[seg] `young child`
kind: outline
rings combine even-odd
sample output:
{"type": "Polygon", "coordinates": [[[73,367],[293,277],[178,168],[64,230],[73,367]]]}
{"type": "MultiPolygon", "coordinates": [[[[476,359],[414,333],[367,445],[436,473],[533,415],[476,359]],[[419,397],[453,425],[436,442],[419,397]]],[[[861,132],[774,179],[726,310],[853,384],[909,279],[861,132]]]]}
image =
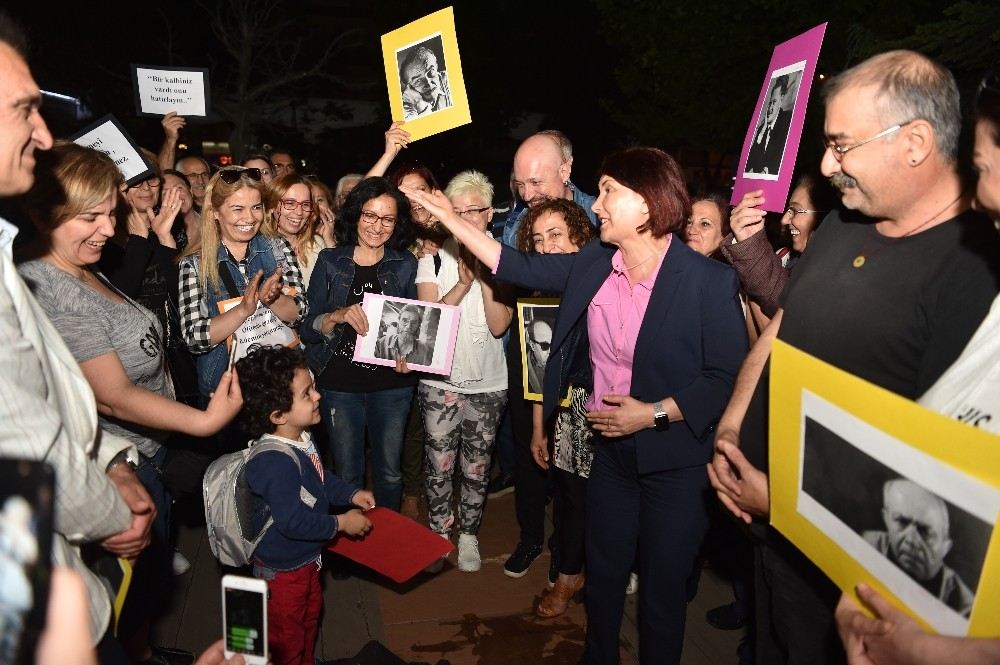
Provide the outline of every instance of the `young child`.
{"type": "MultiPolygon", "coordinates": [[[[261,497],[270,509],[274,522],[259,544],[254,554],[253,575],[268,582],[268,623],[271,660],[276,665],[314,665],[314,652],[322,603],[319,573],[322,553],[328,542],[341,532],[351,535],[365,535],[372,525],[358,508],[339,515],[330,514],[330,506],[353,505],[365,510],[375,506],[372,493],[349,485],[329,471],[324,471],[308,428],[320,422],[319,396],[303,352],[284,347],[258,347],[236,364],[243,386],[244,406],[240,415],[242,427],[255,438],[254,445],[264,441],[286,443],[298,457],[300,470],[290,456],[280,451],[270,451],[254,456],[246,466],[246,480],[253,493],[261,497]]],[[[255,517],[255,527],[262,527],[266,514],[255,517]]]]}

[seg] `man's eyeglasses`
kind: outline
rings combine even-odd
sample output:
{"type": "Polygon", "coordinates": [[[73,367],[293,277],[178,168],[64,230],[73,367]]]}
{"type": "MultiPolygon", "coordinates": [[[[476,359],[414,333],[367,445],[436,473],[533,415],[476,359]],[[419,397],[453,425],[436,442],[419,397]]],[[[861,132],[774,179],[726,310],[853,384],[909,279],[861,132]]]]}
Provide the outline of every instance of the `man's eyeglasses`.
{"type": "Polygon", "coordinates": [[[260,182],[262,177],[260,168],[251,168],[235,166],[230,167],[226,167],[218,171],[218,177],[226,183],[231,185],[240,180],[243,175],[256,182],[260,182]]]}
{"type": "Polygon", "coordinates": [[[281,199],[280,202],[282,208],[286,211],[292,211],[300,206],[305,213],[311,212],[314,207],[311,201],[303,201],[299,202],[294,199],[281,199]]]}
{"type": "Polygon", "coordinates": [[[841,162],[844,156],[849,152],[869,143],[889,135],[901,129],[915,120],[910,120],[894,125],[883,130],[873,136],[854,144],[847,146],[841,146],[833,141],[824,141],[824,149],[830,150],[837,161],[841,162]]]}
{"type": "Polygon", "coordinates": [[[817,214],[827,212],[820,210],[811,210],[795,208],[794,206],[788,206],[783,213],[786,215],[790,215],[792,220],[794,220],[796,216],[811,213],[817,214]]]}
{"type": "Polygon", "coordinates": [[[129,189],[140,189],[157,190],[162,186],[162,182],[157,178],[151,178],[142,181],[142,182],[129,186],[129,189]]]}
{"type": "Polygon", "coordinates": [[[393,227],[396,223],[396,217],[392,215],[380,216],[373,211],[363,210],[361,213],[361,218],[367,225],[374,225],[379,221],[383,227],[393,227]]]}
{"type": "Polygon", "coordinates": [[[461,217],[467,219],[474,217],[483,213],[491,209],[488,205],[487,207],[478,207],[468,208],[464,210],[455,210],[455,213],[461,217]]]}

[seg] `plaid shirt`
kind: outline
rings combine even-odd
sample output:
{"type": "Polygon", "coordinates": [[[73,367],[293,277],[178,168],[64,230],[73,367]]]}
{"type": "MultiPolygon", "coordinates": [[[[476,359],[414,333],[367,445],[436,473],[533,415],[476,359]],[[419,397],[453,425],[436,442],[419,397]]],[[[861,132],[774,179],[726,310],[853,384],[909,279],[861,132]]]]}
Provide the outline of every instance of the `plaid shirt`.
{"type": "MultiPolygon", "coordinates": [[[[192,353],[206,353],[214,347],[210,339],[210,321],[218,312],[209,312],[208,299],[202,289],[197,265],[197,257],[191,257],[182,261],[179,266],[179,302],[181,333],[185,343],[192,353]]],[[[308,308],[302,274],[290,244],[284,238],[270,238],[270,242],[276,242],[281,248],[283,256],[283,281],[285,293],[293,296],[297,306],[298,313],[297,320],[290,325],[296,325],[306,315],[308,308]]],[[[245,270],[245,264],[237,262],[241,272],[245,270]]]]}

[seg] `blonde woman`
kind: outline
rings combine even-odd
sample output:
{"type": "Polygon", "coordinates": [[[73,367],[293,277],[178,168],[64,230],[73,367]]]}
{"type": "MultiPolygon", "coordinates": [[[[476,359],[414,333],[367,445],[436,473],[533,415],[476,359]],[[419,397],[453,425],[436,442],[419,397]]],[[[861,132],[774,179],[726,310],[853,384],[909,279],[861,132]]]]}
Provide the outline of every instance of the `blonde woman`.
{"type": "Polygon", "coordinates": [[[207,400],[227,367],[228,356],[224,342],[257,310],[258,301],[289,325],[294,325],[306,314],[307,308],[301,272],[292,248],[285,239],[261,234],[264,209],[262,200],[264,188],[259,169],[234,166],[224,168],[212,176],[206,189],[199,238],[185,249],[179,264],[179,301],[182,336],[190,351],[196,355],[199,391],[203,400],[207,400]],[[243,297],[240,304],[224,313],[219,313],[218,302],[235,297],[243,297]]]}

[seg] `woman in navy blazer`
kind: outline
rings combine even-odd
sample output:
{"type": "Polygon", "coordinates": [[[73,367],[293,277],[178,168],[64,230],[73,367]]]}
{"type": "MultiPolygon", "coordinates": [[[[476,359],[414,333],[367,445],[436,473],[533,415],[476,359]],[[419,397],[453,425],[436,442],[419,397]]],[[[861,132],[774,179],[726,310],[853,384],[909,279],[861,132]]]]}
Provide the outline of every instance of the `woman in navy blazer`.
{"type": "Polygon", "coordinates": [[[588,488],[586,545],[588,630],[583,663],[617,663],[625,587],[638,548],[641,663],[679,663],[683,639],[686,604],[686,584],[707,525],[708,484],[706,466],[712,455],[712,430],[730,395],[748,343],[734,270],[692,251],[675,235],[690,214],[690,202],[679,166],[660,149],[639,147],[621,151],[605,157],[599,182],[600,195],[592,207],[600,221],[600,238],[573,255],[526,255],[483,236],[453,212],[446,198],[438,191],[430,194],[404,189],[406,195],[432,212],[459,240],[502,279],[530,288],[563,293],[544,381],[544,416],[548,422],[570,382],[588,374],[571,362],[581,344],[588,350],[593,393],[587,416],[598,435],[588,488]]]}

